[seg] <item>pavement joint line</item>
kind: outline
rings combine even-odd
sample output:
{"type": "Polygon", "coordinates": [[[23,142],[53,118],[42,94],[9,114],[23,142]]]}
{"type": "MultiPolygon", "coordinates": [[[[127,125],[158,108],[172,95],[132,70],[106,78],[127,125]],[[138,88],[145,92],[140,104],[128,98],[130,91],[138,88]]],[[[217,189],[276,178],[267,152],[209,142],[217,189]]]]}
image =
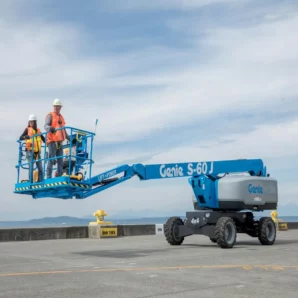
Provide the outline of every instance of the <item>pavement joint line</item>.
{"type": "Polygon", "coordinates": [[[297,266],[293,265],[286,266],[278,265],[250,265],[204,265],[182,266],[170,266],[162,267],[164,266],[157,267],[123,268],[107,268],[91,269],[71,270],[39,271],[41,272],[36,271],[26,272],[18,272],[4,273],[0,273],[0,277],[17,276],[25,276],[36,275],[53,274],[51,275],[60,274],[83,273],[102,272],[111,272],[142,271],[157,271],[162,270],[185,269],[239,269],[250,270],[259,269],[268,270],[270,269],[275,271],[279,270],[290,269],[298,269],[298,264],[297,266]]]}

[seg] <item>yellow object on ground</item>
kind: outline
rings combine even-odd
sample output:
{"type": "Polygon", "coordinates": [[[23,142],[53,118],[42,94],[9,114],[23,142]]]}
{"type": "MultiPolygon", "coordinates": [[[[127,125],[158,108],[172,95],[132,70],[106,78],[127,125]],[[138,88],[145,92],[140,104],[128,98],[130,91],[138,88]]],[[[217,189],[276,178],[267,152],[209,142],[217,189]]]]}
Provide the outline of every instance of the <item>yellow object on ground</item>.
{"type": "Polygon", "coordinates": [[[276,224],[277,229],[280,230],[288,230],[287,222],[286,224],[282,219],[277,219],[278,215],[277,211],[272,211],[271,213],[271,217],[272,219],[276,224]]]}
{"type": "Polygon", "coordinates": [[[118,229],[117,225],[113,225],[112,222],[109,222],[105,221],[104,217],[108,215],[104,210],[97,210],[93,215],[97,218],[97,222],[90,222],[88,228],[89,238],[96,238],[94,239],[103,238],[111,238],[118,237],[118,229]]]}
{"type": "Polygon", "coordinates": [[[104,210],[98,210],[93,214],[97,219],[97,221],[95,222],[91,222],[88,224],[93,224],[93,225],[95,224],[100,225],[105,224],[103,225],[108,225],[112,224],[112,222],[108,222],[104,221],[104,217],[108,215],[104,210]]]}

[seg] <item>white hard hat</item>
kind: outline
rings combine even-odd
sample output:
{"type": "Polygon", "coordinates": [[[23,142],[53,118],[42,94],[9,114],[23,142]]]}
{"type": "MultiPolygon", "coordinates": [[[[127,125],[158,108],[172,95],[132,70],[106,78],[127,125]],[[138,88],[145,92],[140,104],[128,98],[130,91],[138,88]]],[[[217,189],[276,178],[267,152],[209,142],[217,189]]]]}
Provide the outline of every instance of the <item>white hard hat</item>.
{"type": "Polygon", "coordinates": [[[57,98],[55,100],[54,98],[53,106],[62,106],[62,102],[57,98]]]}
{"type": "Polygon", "coordinates": [[[37,121],[37,120],[36,116],[32,114],[33,115],[30,115],[28,120],[31,121],[35,121],[33,120],[37,121]]]}

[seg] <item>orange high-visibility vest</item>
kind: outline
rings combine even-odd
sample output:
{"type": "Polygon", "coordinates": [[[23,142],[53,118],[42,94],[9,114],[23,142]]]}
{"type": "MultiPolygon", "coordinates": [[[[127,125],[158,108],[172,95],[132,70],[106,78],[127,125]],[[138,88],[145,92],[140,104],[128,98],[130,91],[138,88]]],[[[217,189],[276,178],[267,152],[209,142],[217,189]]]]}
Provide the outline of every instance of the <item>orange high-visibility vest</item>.
{"type": "MultiPolygon", "coordinates": [[[[30,152],[32,149],[32,138],[34,143],[34,153],[41,152],[41,143],[42,141],[41,136],[37,136],[26,140],[26,147],[30,152]]],[[[39,128],[38,127],[36,131],[31,127],[28,127],[28,135],[31,137],[36,134],[40,134],[41,132],[39,128]]]]}
{"type": "MultiPolygon", "coordinates": [[[[64,130],[60,130],[53,133],[51,132],[47,133],[47,145],[52,142],[64,141],[66,138],[65,132],[64,130]]],[[[52,116],[52,122],[51,126],[57,129],[65,126],[65,121],[62,115],[57,115],[57,113],[53,112],[48,113],[52,116]],[[61,124],[59,124],[59,121],[61,121],[61,124]]]]}

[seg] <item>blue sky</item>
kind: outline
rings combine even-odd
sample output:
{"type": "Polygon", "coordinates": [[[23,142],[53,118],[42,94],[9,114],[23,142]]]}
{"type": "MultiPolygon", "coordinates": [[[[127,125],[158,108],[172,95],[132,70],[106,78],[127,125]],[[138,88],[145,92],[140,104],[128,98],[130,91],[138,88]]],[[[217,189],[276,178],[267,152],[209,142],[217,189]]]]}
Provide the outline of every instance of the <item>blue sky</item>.
{"type": "Polygon", "coordinates": [[[186,180],[140,182],[135,179],[83,201],[36,200],[12,194],[16,176],[17,146],[15,142],[25,127],[29,114],[36,114],[41,128],[46,114],[52,110],[52,100],[58,96],[64,103],[63,113],[68,125],[93,130],[95,119],[99,119],[95,148],[96,174],[122,163],[155,163],[250,158],[263,158],[270,173],[279,180],[280,204],[288,205],[287,214],[298,215],[297,181],[298,113],[298,63],[297,54],[298,4],[294,1],[264,1],[260,3],[252,0],[148,1],[131,0],[125,1],[90,1],[83,6],[81,1],[1,1],[0,6],[0,71],[1,131],[4,169],[1,173],[2,189],[0,219],[12,219],[66,215],[84,216],[102,208],[111,214],[132,209],[144,216],[143,210],[150,209],[152,213],[164,210],[183,213],[191,208],[191,191],[186,180]]]}

